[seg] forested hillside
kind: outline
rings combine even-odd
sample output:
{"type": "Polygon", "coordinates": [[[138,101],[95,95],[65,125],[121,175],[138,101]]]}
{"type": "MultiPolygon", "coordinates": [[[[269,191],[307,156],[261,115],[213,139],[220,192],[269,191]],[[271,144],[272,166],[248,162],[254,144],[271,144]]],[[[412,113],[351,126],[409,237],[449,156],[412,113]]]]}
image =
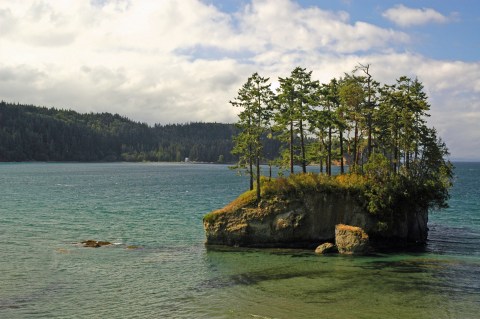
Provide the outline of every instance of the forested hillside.
{"type": "MultiPolygon", "coordinates": [[[[197,123],[147,126],[147,124],[135,122],[117,114],[103,113],[80,114],[74,111],[7,103],[2,101],[0,105],[0,161],[182,161],[188,157],[191,161],[214,162],[232,162],[237,159],[230,153],[233,146],[232,137],[237,130],[233,124],[208,123],[197,123]]],[[[269,148],[278,149],[278,145],[274,142],[269,148]]]]}

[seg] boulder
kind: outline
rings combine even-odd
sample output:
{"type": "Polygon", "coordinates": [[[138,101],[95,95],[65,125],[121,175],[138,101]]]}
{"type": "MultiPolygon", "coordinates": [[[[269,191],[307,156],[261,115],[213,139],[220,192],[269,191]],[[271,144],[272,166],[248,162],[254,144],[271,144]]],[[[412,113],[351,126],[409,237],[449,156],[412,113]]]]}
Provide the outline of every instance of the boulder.
{"type": "Polygon", "coordinates": [[[342,254],[365,254],[368,250],[369,237],[362,228],[343,224],[339,224],[335,226],[335,242],[339,252],[342,254]]]}
{"type": "Polygon", "coordinates": [[[315,249],[315,253],[318,254],[322,254],[337,253],[338,251],[335,245],[331,243],[327,242],[320,245],[315,249]]]}

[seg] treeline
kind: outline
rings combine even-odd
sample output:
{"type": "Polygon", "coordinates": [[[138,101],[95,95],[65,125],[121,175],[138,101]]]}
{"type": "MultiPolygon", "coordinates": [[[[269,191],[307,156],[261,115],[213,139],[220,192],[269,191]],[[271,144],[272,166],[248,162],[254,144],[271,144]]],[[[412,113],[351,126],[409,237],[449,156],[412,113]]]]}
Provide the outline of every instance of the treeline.
{"type": "Polygon", "coordinates": [[[254,73],[238,91],[238,95],[230,102],[233,106],[241,108],[237,125],[241,131],[235,137],[234,153],[239,155],[238,168],[246,170],[250,177],[250,189],[253,190],[256,179],[257,201],[261,196],[260,164],[265,157],[264,146],[267,136],[278,139],[285,147],[277,163],[294,173],[294,165],[300,165],[304,174],[308,164],[317,163],[330,176],[332,165],[339,164],[341,174],[349,172],[365,176],[371,181],[369,193],[377,198],[369,209],[376,211],[392,199],[392,194],[415,194],[411,201],[420,200],[427,205],[441,207],[445,205],[452,176],[452,166],[446,158],[448,151],[445,144],[437,137],[436,130],[425,125],[430,107],[422,82],[402,75],[392,84],[382,84],[373,78],[369,65],[358,65],[354,70],[340,78],[333,78],[326,84],[312,79],[312,72],[300,67],[295,68],[288,77],[278,79],[279,86],[276,92],[272,91],[269,79],[254,73]],[[396,191],[385,191],[390,188],[396,191]]]}
{"type": "MultiPolygon", "coordinates": [[[[144,123],[135,122],[117,114],[103,113],[95,113],[81,114],[75,111],[8,103],[3,101],[0,104],[0,162],[11,161],[183,161],[188,157],[191,161],[210,162],[235,162],[238,158],[230,153],[233,147],[232,137],[238,130],[233,124],[205,123],[173,124],[148,126],[144,123]]],[[[267,148],[273,153],[278,152],[279,143],[272,141],[267,148]]]]}

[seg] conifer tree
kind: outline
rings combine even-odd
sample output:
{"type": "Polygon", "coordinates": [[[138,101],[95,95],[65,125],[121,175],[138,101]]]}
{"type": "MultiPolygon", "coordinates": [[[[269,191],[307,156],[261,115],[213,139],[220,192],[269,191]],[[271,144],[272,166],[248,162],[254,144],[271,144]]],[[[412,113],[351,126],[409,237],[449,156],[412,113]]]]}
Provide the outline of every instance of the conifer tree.
{"type": "Polygon", "coordinates": [[[337,111],[339,107],[340,103],[337,80],[334,78],[327,84],[322,84],[320,92],[320,97],[322,106],[322,110],[319,117],[322,119],[319,124],[323,126],[327,133],[326,151],[327,155],[326,164],[326,173],[331,176],[332,172],[332,136],[335,129],[339,132],[340,138],[340,151],[342,170],[343,174],[343,140],[343,128],[340,123],[337,111]]]}
{"type": "Polygon", "coordinates": [[[277,136],[288,144],[288,165],[290,174],[294,174],[295,152],[295,140],[296,132],[294,124],[294,115],[295,111],[294,106],[294,88],[292,80],[288,78],[279,78],[280,87],[277,90],[277,96],[275,105],[274,122],[274,129],[278,134],[277,136]]]}
{"type": "Polygon", "coordinates": [[[362,108],[365,94],[360,79],[352,75],[346,75],[342,82],[339,92],[341,102],[345,110],[346,118],[349,123],[349,129],[353,130],[354,134],[353,141],[353,148],[351,151],[353,159],[352,162],[352,169],[355,171],[359,163],[362,126],[363,118],[362,108]]]}
{"type": "Polygon", "coordinates": [[[288,130],[289,134],[289,155],[290,173],[293,173],[294,154],[295,144],[295,138],[298,134],[300,156],[299,157],[302,168],[302,172],[306,172],[307,159],[306,154],[306,137],[307,133],[306,128],[313,106],[318,105],[318,91],[319,85],[318,81],[313,81],[311,77],[312,71],[307,72],[305,68],[297,67],[291,73],[290,77],[279,79],[280,85],[278,92],[278,100],[276,118],[275,116],[277,126],[282,130],[288,130]]]}
{"type": "Polygon", "coordinates": [[[263,154],[263,147],[262,138],[263,140],[270,124],[271,112],[273,100],[273,93],[270,88],[269,79],[260,76],[255,72],[247,81],[238,92],[237,98],[230,102],[233,106],[244,108],[239,114],[239,120],[236,125],[240,128],[240,132],[234,139],[235,145],[232,152],[239,155],[239,160],[236,167],[246,169],[250,177],[250,190],[254,189],[254,181],[256,178],[256,189],[257,201],[261,200],[260,187],[261,189],[260,170],[260,165],[263,154]]]}

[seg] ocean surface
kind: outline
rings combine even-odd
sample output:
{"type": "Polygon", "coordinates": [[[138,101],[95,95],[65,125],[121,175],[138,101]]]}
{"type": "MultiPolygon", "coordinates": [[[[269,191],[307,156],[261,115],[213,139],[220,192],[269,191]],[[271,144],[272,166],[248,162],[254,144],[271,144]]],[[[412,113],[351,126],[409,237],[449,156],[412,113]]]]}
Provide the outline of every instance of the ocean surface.
{"type": "Polygon", "coordinates": [[[0,167],[0,318],[416,318],[480,318],[480,163],[455,163],[455,185],[451,193],[450,208],[430,214],[428,246],[422,251],[407,253],[392,253],[365,257],[317,256],[312,251],[277,249],[208,249],[204,246],[203,215],[226,204],[247,188],[247,179],[228,169],[226,165],[190,164],[124,163],[87,164],[79,163],[2,163],[0,167]],[[77,243],[88,239],[110,241],[115,245],[99,248],[85,248],[77,243]]]}

